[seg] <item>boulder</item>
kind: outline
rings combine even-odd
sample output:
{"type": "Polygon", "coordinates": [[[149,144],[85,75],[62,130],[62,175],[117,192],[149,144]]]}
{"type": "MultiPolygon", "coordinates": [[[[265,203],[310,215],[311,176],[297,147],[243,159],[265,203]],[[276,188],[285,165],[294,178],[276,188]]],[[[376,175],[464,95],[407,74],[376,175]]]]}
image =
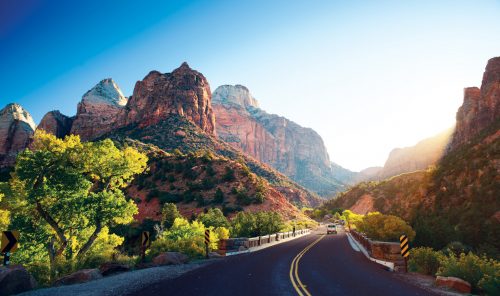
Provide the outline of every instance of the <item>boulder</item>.
{"type": "Polygon", "coordinates": [[[179,252],[165,252],[153,258],[153,264],[158,266],[165,265],[177,265],[187,263],[189,260],[188,256],[179,252]]]}
{"type": "Polygon", "coordinates": [[[437,276],[436,280],[436,284],[437,286],[446,287],[462,293],[471,293],[471,284],[459,278],[453,277],[447,277],[437,276]]]}
{"type": "Polygon", "coordinates": [[[100,273],[104,276],[106,276],[118,273],[125,272],[130,270],[130,267],[127,265],[118,263],[108,262],[103,264],[102,264],[99,269],[100,273]]]}
{"type": "Polygon", "coordinates": [[[20,265],[14,265],[7,267],[0,267],[0,289],[1,295],[11,295],[16,294],[34,289],[37,285],[36,281],[33,277],[25,268],[20,265]]]}
{"type": "Polygon", "coordinates": [[[63,277],[55,281],[54,286],[68,285],[88,282],[94,280],[102,278],[102,276],[99,270],[100,269],[83,269],[85,270],[80,270],[72,274],[63,277]]]}

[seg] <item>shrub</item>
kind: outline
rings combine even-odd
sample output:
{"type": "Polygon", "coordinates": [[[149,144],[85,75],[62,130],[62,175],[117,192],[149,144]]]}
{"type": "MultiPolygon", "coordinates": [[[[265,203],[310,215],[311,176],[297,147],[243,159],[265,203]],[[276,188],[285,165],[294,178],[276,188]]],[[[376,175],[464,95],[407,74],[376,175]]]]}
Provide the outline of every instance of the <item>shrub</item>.
{"type": "Polygon", "coordinates": [[[408,238],[411,242],[415,237],[416,233],[405,221],[400,218],[396,216],[390,215],[384,215],[378,212],[373,212],[364,216],[361,221],[356,222],[357,229],[366,234],[370,238],[374,240],[387,241],[399,242],[399,237],[403,234],[407,235],[408,238]]]}
{"type": "Polygon", "coordinates": [[[471,252],[466,255],[463,253],[457,257],[452,255],[447,257],[444,257],[442,261],[441,266],[437,274],[441,276],[451,276],[460,278],[468,282],[472,285],[473,292],[479,292],[480,288],[479,283],[487,289],[492,289],[491,285],[498,281],[498,271],[500,268],[500,263],[493,259],[488,259],[485,257],[479,257],[471,252]]]}
{"type": "MultiPolygon", "coordinates": [[[[176,251],[181,252],[187,255],[191,258],[202,258],[205,254],[204,233],[206,228],[201,222],[197,221],[189,222],[183,218],[176,218],[171,228],[163,232],[156,240],[152,242],[150,252],[148,253],[148,257],[153,257],[163,252],[170,251],[176,251]]],[[[226,229],[220,229],[209,227],[210,231],[210,241],[209,248],[212,250],[217,248],[217,244],[219,240],[219,235],[227,235],[229,231],[226,229]]]]}
{"type": "Polygon", "coordinates": [[[227,166],[225,168],[225,172],[222,178],[223,181],[226,182],[230,182],[235,180],[235,176],[234,171],[233,169],[227,166]]]}
{"type": "Polygon", "coordinates": [[[213,203],[218,204],[220,204],[224,202],[224,195],[221,189],[219,188],[217,188],[213,199],[213,203]]]}
{"type": "Polygon", "coordinates": [[[159,191],[159,190],[155,188],[156,189],[151,189],[147,195],[146,197],[146,201],[148,202],[154,198],[158,198],[160,192],[159,191]]]}
{"type": "Polygon", "coordinates": [[[471,248],[458,241],[453,241],[455,242],[451,242],[444,248],[443,252],[448,255],[454,255],[458,257],[459,255],[463,253],[466,254],[470,252],[471,250],[471,248]]]}
{"type": "Polygon", "coordinates": [[[440,252],[435,251],[431,248],[427,247],[422,247],[418,248],[411,249],[411,254],[409,262],[409,270],[428,275],[435,275],[440,267],[440,262],[444,255],[440,252]]]}

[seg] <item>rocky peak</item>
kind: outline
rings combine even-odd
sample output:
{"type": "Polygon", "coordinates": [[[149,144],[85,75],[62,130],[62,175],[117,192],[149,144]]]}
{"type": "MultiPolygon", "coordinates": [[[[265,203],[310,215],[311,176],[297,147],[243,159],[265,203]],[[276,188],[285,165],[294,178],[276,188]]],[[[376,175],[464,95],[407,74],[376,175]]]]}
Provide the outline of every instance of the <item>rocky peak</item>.
{"type": "Polygon", "coordinates": [[[74,118],[71,118],[61,113],[57,110],[53,110],[45,114],[37,128],[45,131],[54,135],[59,138],[63,138],[70,133],[74,118]]]}
{"type": "Polygon", "coordinates": [[[228,106],[236,106],[244,108],[252,107],[257,108],[259,107],[258,101],[250,94],[249,89],[242,85],[221,85],[212,93],[213,104],[220,104],[228,106]]]}
{"type": "Polygon", "coordinates": [[[25,149],[29,144],[34,133],[36,126],[30,114],[21,106],[17,104],[8,104],[4,109],[0,110],[0,167],[10,166],[14,164],[17,153],[25,149]]]}
{"type": "Polygon", "coordinates": [[[117,106],[126,106],[127,100],[118,86],[111,78],[107,78],[102,80],[95,86],[84,94],[82,98],[82,104],[105,104],[117,106]]]}
{"type": "Polygon", "coordinates": [[[91,140],[112,130],[120,120],[122,112],[127,102],[120,89],[114,81],[108,78],[101,81],[84,95],[81,101],[78,105],[77,114],[71,128],[71,133],[79,135],[84,141],[91,140]]]}
{"type": "Polygon", "coordinates": [[[154,71],[150,72],[143,80],[136,83],[133,94],[127,105],[127,112],[125,120],[125,124],[137,123],[142,127],[154,124],[167,117],[171,114],[178,114],[186,118],[198,126],[207,133],[215,135],[215,118],[212,111],[211,100],[211,94],[208,82],[202,74],[190,68],[188,64],[184,62],[181,66],[170,73],[161,74],[160,72],[154,71]]]}
{"type": "Polygon", "coordinates": [[[448,149],[450,151],[459,146],[468,142],[480,132],[488,127],[500,118],[500,56],[489,60],[484,73],[481,88],[473,87],[464,88],[464,99],[463,104],[459,109],[456,116],[456,125],[453,137],[448,149]]]}

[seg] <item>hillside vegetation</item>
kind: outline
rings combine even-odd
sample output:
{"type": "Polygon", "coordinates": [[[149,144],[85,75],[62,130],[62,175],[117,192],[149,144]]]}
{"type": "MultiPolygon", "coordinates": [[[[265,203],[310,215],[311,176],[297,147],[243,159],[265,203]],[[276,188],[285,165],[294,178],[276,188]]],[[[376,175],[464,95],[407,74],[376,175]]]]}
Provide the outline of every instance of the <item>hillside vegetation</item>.
{"type": "Polygon", "coordinates": [[[498,119],[495,124],[475,137],[470,143],[453,150],[445,155],[437,166],[424,171],[404,174],[379,182],[367,182],[359,184],[339,195],[337,199],[325,203],[323,207],[331,209],[338,208],[352,209],[363,214],[374,211],[400,216],[408,220],[416,232],[415,244],[429,246],[440,249],[453,241],[459,241],[481,252],[497,256],[500,244],[500,175],[498,170],[500,155],[500,123],[498,119]]]}

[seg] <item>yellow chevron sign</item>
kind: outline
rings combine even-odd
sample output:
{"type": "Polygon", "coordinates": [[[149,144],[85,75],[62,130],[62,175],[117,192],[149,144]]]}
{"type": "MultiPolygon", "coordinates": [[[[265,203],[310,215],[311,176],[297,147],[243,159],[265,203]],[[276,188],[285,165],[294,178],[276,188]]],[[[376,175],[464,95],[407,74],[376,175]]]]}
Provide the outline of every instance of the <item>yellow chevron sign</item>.
{"type": "Polygon", "coordinates": [[[151,242],[150,237],[150,233],[147,231],[143,231],[142,234],[141,246],[144,248],[146,248],[150,247],[151,242]]]}
{"type": "Polygon", "coordinates": [[[410,253],[409,254],[409,249],[408,238],[406,235],[402,235],[400,238],[401,255],[406,258],[407,257],[408,257],[410,253]]]}
{"type": "Polygon", "coordinates": [[[1,251],[2,253],[13,252],[17,250],[18,246],[19,235],[19,231],[3,231],[1,241],[1,251]]]}

